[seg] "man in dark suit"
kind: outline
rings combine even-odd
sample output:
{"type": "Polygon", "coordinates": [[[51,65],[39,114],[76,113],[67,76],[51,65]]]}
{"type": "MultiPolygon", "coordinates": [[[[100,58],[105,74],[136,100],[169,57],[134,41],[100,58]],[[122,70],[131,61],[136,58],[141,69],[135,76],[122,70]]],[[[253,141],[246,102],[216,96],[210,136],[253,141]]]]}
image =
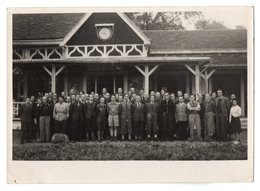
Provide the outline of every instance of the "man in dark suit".
{"type": "Polygon", "coordinates": [[[141,103],[141,97],[138,95],[137,95],[135,100],[137,101],[133,104],[133,115],[132,113],[133,119],[133,123],[134,121],[133,128],[133,134],[135,138],[135,140],[141,140],[144,133],[143,134],[144,128],[144,104],[141,103]]]}
{"type": "Polygon", "coordinates": [[[127,94],[124,96],[124,100],[119,106],[119,108],[118,108],[121,120],[121,131],[122,141],[123,139],[124,141],[126,133],[128,136],[128,140],[131,141],[132,137],[132,104],[130,100],[129,101],[129,97],[127,94]]]}
{"type": "Polygon", "coordinates": [[[91,135],[91,140],[93,141],[95,140],[96,126],[96,102],[94,102],[94,98],[93,95],[90,95],[89,97],[89,101],[84,104],[84,111],[86,134],[87,141],[89,141],[91,135]]]}
{"type": "Polygon", "coordinates": [[[159,104],[155,102],[155,97],[153,96],[150,97],[150,102],[145,105],[146,122],[147,124],[147,139],[150,140],[152,135],[157,142],[158,138],[158,120],[159,104]]]}
{"type": "Polygon", "coordinates": [[[33,107],[31,103],[29,98],[26,98],[25,103],[21,105],[20,109],[21,121],[21,144],[24,144],[25,142],[30,143],[31,141],[32,128],[34,119],[33,118],[33,107]]]}
{"type": "Polygon", "coordinates": [[[175,126],[175,105],[170,98],[169,94],[167,91],[165,94],[165,99],[161,102],[160,107],[160,111],[162,115],[161,120],[162,118],[162,124],[160,132],[161,133],[160,138],[163,140],[168,140],[171,138],[173,138],[173,133],[177,132],[176,131],[175,126]]]}
{"type": "Polygon", "coordinates": [[[69,138],[73,141],[71,142],[79,141],[81,140],[81,136],[83,132],[82,131],[83,113],[83,103],[79,100],[80,96],[78,95],[75,96],[76,100],[72,103],[70,103],[70,109],[71,131],[71,135],[69,135],[69,138]]]}
{"type": "Polygon", "coordinates": [[[220,141],[223,140],[227,140],[227,127],[229,108],[230,108],[228,98],[224,97],[223,94],[222,90],[218,90],[217,93],[218,97],[216,99],[216,139],[220,141]]]}

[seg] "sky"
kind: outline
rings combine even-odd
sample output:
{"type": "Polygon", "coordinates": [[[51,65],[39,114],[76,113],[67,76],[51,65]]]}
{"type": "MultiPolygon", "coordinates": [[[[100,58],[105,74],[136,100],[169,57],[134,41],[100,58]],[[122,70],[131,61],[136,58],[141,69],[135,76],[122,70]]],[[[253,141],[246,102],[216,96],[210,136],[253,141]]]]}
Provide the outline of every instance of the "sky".
{"type": "MultiPolygon", "coordinates": [[[[250,22],[250,18],[249,13],[251,9],[248,7],[194,7],[189,10],[199,11],[203,11],[202,12],[204,15],[206,20],[210,19],[215,20],[221,22],[227,27],[233,29],[235,29],[237,25],[242,25],[247,28],[249,27],[250,22]]],[[[189,26],[186,27],[189,28],[189,26]]]]}

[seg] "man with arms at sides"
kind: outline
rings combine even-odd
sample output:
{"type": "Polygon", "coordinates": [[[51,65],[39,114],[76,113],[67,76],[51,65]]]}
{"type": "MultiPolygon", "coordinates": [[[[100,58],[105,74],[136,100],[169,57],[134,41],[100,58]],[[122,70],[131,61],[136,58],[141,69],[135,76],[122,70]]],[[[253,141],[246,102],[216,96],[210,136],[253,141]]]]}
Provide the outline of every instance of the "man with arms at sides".
{"type": "Polygon", "coordinates": [[[138,94],[136,97],[136,101],[133,105],[133,124],[133,134],[135,138],[135,140],[142,140],[143,133],[144,129],[144,106],[141,102],[141,98],[138,94]]]}
{"type": "Polygon", "coordinates": [[[218,91],[217,89],[216,107],[216,139],[219,141],[226,141],[227,139],[227,131],[228,117],[230,107],[229,103],[228,98],[223,96],[223,93],[221,89],[219,89],[218,91]]]}
{"type": "Polygon", "coordinates": [[[127,94],[124,96],[124,100],[119,106],[119,112],[121,119],[121,132],[122,140],[126,139],[125,138],[125,135],[128,135],[128,140],[131,141],[132,137],[132,104],[129,99],[129,96],[127,94]]]}
{"type": "Polygon", "coordinates": [[[146,122],[147,124],[147,139],[150,140],[153,135],[154,140],[158,141],[158,122],[157,124],[159,109],[159,104],[155,102],[155,97],[153,96],[150,97],[150,102],[146,104],[145,105],[146,122]]]}
{"type": "Polygon", "coordinates": [[[89,100],[85,105],[84,103],[83,111],[84,109],[85,125],[86,135],[86,139],[88,142],[91,138],[92,141],[95,141],[96,125],[96,102],[94,100],[94,95],[89,95],[89,100]]]}
{"type": "Polygon", "coordinates": [[[187,136],[188,118],[187,109],[187,105],[184,101],[183,96],[179,97],[179,102],[176,106],[175,117],[177,125],[177,133],[179,140],[183,140],[187,139],[188,135],[187,136]]]}
{"type": "Polygon", "coordinates": [[[69,111],[67,103],[64,102],[64,97],[60,96],[59,95],[58,101],[59,99],[59,102],[55,104],[53,112],[54,124],[55,129],[55,133],[65,133],[66,129],[66,122],[69,117],[69,111]]]}
{"type": "Polygon", "coordinates": [[[23,144],[27,142],[28,143],[32,142],[31,141],[31,137],[33,122],[33,107],[31,103],[30,104],[30,99],[28,96],[25,100],[25,104],[24,102],[20,107],[21,123],[21,138],[20,143],[23,144]]]}
{"type": "Polygon", "coordinates": [[[120,104],[116,102],[115,97],[115,95],[112,95],[111,98],[111,102],[107,104],[108,118],[108,122],[110,133],[110,139],[111,141],[115,140],[116,142],[117,138],[117,132],[119,125],[119,106],[120,104]]]}
{"type": "Polygon", "coordinates": [[[215,101],[212,100],[210,94],[205,94],[205,98],[204,107],[205,108],[204,119],[205,131],[204,138],[207,142],[208,141],[213,139],[213,135],[215,130],[215,124],[214,120],[215,114],[215,108],[216,106],[215,101]]]}
{"type": "Polygon", "coordinates": [[[194,140],[194,126],[196,126],[197,136],[199,141],[202,141],[201,132],[201,123],[199,113],[200,109],[200,105],[199,102],[195,101],[195,97],[194,95],[190,95],[190,102],[188,102],[187,107],[189,115],[189,120],[190,136],[189,140],[192,141],[194,140]]]}
{"type": "Polygon", "coordinates": [[[50,140],[50,117],[52,113],[51,107],[50,106],[47,102],[47,97],[44,96],[42,99],[42,103],[40,104],[39,111],[39,118],[40,136],[40,142],[49,142],[50,140]]]}
{"type": "Polygon", "coordinates": [[[170,99],[169,93],[167,91],[164,96],[166,98],[161,102],[160,107],[160,111],[162,114],[162,118],[161,116],[162,123],[160,131],[160,139],[163,140],[169,140],[173,138],[173,128],[175,128],[175,105],[170,99]]]}
{"type": "Polygon", "coordinates": [[[107,118],[107,106],[105,102],[105,98],[101,96],[99,104],[98,103],[96,108],[97,118],[97,137],[99,142],[101,142],[103,139],[103,131],[105,130],[106,126],[107,122],[106,124],[107,118]]]}
{"type": "Polygon", "coordinates": [[[74,102],[70,104],[70,110],[71,118],[70,116],[71,122],[71,126],[72,126],[71,130],[71,134],[70,137],[72,141],[72,142],[81,141],[82,139],[83,130],[82,126],[83,122],[83,103],[79,100],[80,96],[78,95],[75,96],[75,100],[74,102]]]}

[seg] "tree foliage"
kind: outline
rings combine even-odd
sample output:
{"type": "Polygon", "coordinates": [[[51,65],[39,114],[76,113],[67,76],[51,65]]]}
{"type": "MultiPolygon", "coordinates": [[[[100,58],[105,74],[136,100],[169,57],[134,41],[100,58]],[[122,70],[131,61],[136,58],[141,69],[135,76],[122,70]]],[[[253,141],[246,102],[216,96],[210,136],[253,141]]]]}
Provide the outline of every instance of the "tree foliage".
{"type": "Polygon", "coordinates": [[[201,19],[203,20],[198,20],[195,24],[195,29],[198,30],[217,30],[230,29],[228,28],[224,25],[224,22],[220,22],[215,20],[211,20],[201,19]]]}
{"type": "Polygon", "coordinates": [[[198,11],[176,11],[174,12],[130,12],[124,13],[142,30],[184,30],[185,28],[184,23],[193,24],[199,19],[203,18],[203,16],[202,12],[198,11]]]}

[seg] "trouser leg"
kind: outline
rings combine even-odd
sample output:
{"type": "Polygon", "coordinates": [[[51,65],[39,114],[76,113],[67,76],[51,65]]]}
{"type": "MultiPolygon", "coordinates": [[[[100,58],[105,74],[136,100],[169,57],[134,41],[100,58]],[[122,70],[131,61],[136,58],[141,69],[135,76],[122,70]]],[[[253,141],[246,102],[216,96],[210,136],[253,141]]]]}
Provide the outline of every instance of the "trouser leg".
{"type": "Polygon", "coordinates": [[[45,117],[44,116],[40,116],[40,120],[39,118],[40,122],[40,142],[44,142],[44,134],[45,134],[44,130],[44,126],[45,120],[44,122],[45,117]]]}
{"type": "Polygon", "coordinates": [[[201,139],[202,138],[201,135],[201,122],[200,117],[197,113],[195,116],[195,122],[197,133],[198,138],[201,139]]]}
{"type": "Polygon", "coordinates": [[[190,114],[189,117],[189,123],[190,137],[192,139],[194,139],[194,130],[193,132],[194,128],[194,114],[190,114]]]}

